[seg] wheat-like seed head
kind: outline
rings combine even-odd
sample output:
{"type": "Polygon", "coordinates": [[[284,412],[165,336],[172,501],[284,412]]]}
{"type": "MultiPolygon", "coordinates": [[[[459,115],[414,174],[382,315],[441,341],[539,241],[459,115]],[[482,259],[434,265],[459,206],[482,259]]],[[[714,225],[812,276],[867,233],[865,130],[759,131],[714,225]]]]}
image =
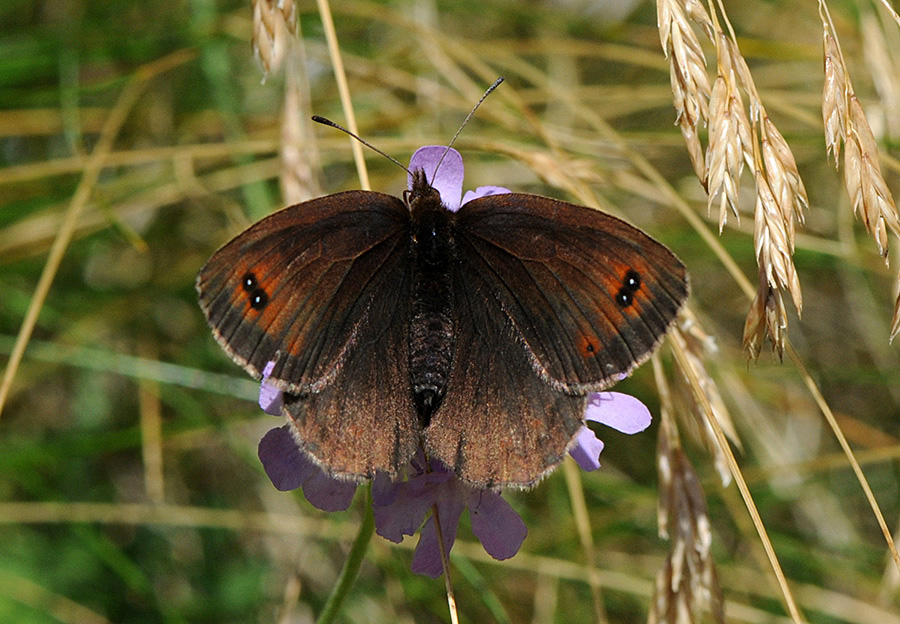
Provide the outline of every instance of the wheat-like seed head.
{"type": "Polygon", "coordinates": [[[873,134],[860,104],[855,95],[849,97],[849,122],[846,129],[845,156],[845,183],[851,198],[851,203],[855,214],[861,215],[866,228],[874,237],[880,253],[887,262],[888,246],[887,229],[889,228],[900,237],[900,219],[891,193],[883,177],[879,163],[877,146],[873,134]]]}
{"type": "Polygon", "coordinates": [[[728,211],[739,219],[738,204],[739,184],[748,144],[743,141],[749,125],[740,93],[733,81],[733,72],[724,71],[720,64],[720,71],[713,86],[710,105],[709,137],[706,160],[709,168],[708,186],[709,190],[708,208],[710,212],[717,206],[719,230],[721,233],[727,221],[728,211]]]}
{"type": "Polygon", "coordinates": [[[297,9],[294,0],[252,0],[253,25],[251,43],[254,56],[258,59],[262,66],[265,78],[271,72],[277,71],[283,62],[287,48],[288,36],[296,33],[297,17],[297,9]]]}
{"type": "MultiPolygon", "coordinates": [[[[820,2],[823,27],[824,80],[823,93],[823,117],[825,128],[826,151],[835,154],[835,167],[839,166],[840,145],[844,141],[844,180],[854,214],[861,217],[868,232],[873,236],[880,255],[888,262],[888,230],[900,237],[900,219],[894,200],[881,172],[876,141],[862,107],[854,91],[826,5],[820,2]]],[[[890,338],[891,342],[900,332],[900,293],[898,293],[891,325],[890,338]]]]}
{"type": "Polygon", "coordinates": [[[824,79],[822,105],[826,148],[827,152],[833,154],[835,161],[835,167],[839,167],[839,160],[841,143],[845,138],[845,131],[847,116],[846,107],[848,88],[846,71],[843,60],[834,38],[830,33],[826,23],[824,34],[824,79]]]}
{"type": "Polygon", "coordinates": [[[648,618],[649,624],[691,624],[698,621],[704,611],[708,609],[714,622],[724,623],[723,601],[714,562],[710,550],[712,539],[705,495],[689,460],[681,448],[677,430],[669,410],[663,407],[657,457],[660,488],[660,498],[658,510],[659,531],[662,536],[672,538],[672,548],[663,566],[657,574],[655,593],[648,618]]]}
{"type": "Polygon", "coordinates": [[[894,200],[881,172],[876,141],[862,107],[853,89],[840,48],[839,43],[825,12],[823,16],[823,51],[825,62],[825,81],[823,89],[823,118],[825,126],[826,149],[834,154],[837,167],[840,150],[840,141],[844,141],[844,179],[854,213],[862,218],[864,224],[875,240],[879,253],[887,263],[888,245],[888,229],[900,237],[900,220],[894,200]]]}
{"type": "Polygon", "coordinates": [[[660,0],[657,4],[660,39],[663,50],[670,63],[670,77],[673,94],[673,102],[676,112],[676,122],[684,137],[695,172],[702,185],[707,186],[707,170],[698,133],[699,126],[707,121],[709,112],[710,86],[705,57],[696,34],[688,21],[688,17],[706,28],[711,27],[706,11],[694,0],[687,0],[688,10],[675,0],[660,0]]]}

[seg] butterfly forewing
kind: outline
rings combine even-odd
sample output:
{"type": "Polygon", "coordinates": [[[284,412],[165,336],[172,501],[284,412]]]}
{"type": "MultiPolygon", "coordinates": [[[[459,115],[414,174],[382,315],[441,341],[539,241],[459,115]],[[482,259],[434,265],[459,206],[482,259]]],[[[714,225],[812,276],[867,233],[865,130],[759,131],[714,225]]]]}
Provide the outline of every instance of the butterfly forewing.
{"type": "Polygon", "coordinates": [[[610,215],[587,208],[538,196],[519,194],[503,194],[481,198],[465,204],[456,217],[456,238],[461,261],[471,264],[470,271],[482,275],[520,335],[536,372],[557,389],[582,393],[610,386],[648,357],[674,319],[688,293],[685,267],[669,250],[639,230],[610,215]]]}
{"type": "Polygon", "coordinates": [[[330,383],[347,357],[348,348],[375,293],[389,292],[396,273],[382,269],[388,265],[402,265],[408,247],[409,213],[404,204],[396,197],[372,192],[352,191],[317,199],[279,211],[260,221],[216,252],[199,274],[197,284],[201,306],[217,339],[235,360],[258,378],[268,361],[276,361],[271,378],[284,389],[299,392],[316,390],[330,383]]]}

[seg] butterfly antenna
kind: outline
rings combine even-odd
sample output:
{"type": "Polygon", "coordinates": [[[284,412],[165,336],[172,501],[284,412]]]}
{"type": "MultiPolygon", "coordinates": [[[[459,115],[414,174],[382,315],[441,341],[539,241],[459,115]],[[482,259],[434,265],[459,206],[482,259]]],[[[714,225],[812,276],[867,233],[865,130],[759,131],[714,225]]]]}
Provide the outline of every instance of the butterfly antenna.
{"type": "Polygon", "coordinates": [[[412,175],[408,168],[391,156],[374,146],[351,131],[334,122],[329,119],[316,115],[311,117],[314,122],[335,128],[347,134],[365,146],[386,158],[403,169],[409,174],[412,175]]]}
{"type": "Polygon", "coordinates": [[[433,180],[439,168],[460,134],[477,110],[484,101],[505,79],[503,76],[499,76],[488,88],[465,118],[456,132],[450,141],[435,168],[431,179],[433,180]]]}

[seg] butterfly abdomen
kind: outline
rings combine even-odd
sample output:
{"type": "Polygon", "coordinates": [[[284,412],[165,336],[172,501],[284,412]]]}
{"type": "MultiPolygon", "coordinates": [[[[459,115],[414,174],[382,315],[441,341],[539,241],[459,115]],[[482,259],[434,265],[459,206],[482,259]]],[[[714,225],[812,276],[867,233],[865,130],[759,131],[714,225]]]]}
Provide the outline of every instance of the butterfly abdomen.
{"type": "Polygon", "coordinates": [[[411,240],[412,274],[412,309],[409,331],[409,370],[411,386],[416,407],[422,426],[427,426],[433,413],[439,406],[444,396],[452,365],[454,332],[452,308],[452,288],[450,276],[450,263],[453,255],[449,213],[438,204],[435,208],[415,213],[411,240]]]}

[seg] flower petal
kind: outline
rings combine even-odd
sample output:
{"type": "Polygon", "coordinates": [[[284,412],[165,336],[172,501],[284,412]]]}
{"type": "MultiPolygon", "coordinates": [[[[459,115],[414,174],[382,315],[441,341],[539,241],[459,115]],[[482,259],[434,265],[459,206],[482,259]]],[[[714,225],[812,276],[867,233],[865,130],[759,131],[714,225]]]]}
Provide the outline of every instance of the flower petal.
{"type": "MultiPolygon", "coordinates": [[[[464,169],[462,156],[454,149],[443,146],[425,146],[418,149],[411,158],[409,167],[410,171],[423,170],[429,183],[439,192],[443,205],[452,212],[459,210],[463,183],[464,169]]],[[[411,174],[408,178],[408,188],[412,187],[412,177],[411,174]]]]}
{"type": "Polygon", "coordinates": [[[508,559],[517,553],[527,535],[527,527],[517,512],[498,493],[490,491],[479,491],[472,495],[469,502],[469,508],[472,530],[486,551],[494,558],[500,560],[508,559]]]}
{"type": "Polygon", "coordinates": [[[647,407],[635,397],[617,392],[602,392],[589,394],[589,399],[585,414],[586,419],[609,426],[623,433],[632,434],[645,430],[651,424],[652,418],[647,407]]]}
{"type": "Polygon", "coordinates": [[[462,200],[463,205],[475,199],[486,196],[511,193],[512,191],[504,187],[494,186],[483,186],[481,187],[477,187],[474,192],[470,190],[465,193],[462,200]]]}
{"type": "Polygon", "coordinates": [[[425,517],[435,501],[433,490],[424,492],[420,489],[411,487],[409,481],[392,484],[392,489],[380,486],[377,499],[373,488],[373,509],[376,531],[382,537],[396,543],[400,543],[405,535],[413,535],[420,528],[425,517]]]}
{"type": "Polygon", "coordinates": [[[259,442],[258,455],[269,478],[277,490],[286,491],[302,487],[304,495],[313,506],[324,511],[342,511],[348,509],[356,489],[356,484],[332,478],[310,459],[297,445],[290,431],[290,424],[271,430],[259,442]]]}
{"type": "Polygon", "coordinates": [[[280,416],[283,403],[283,398],[282,391],[267,381],[275,365],[275,361],[268,361],[263,371],[263,375],[260,387],[258,402],[263,411],[271,415],[280,416]]]}
{"type": "MultiPolygon", "coordinates": [[[[410,570],[418,574],[423,574],[435,578],[439,577],[443,571],[434,519],[433,514],[427,520],[422,530],[418,544],[415,550],[410,570]]],[[[438,505],[438,511],[445,551],[448,557],[456,536],[459,519],[465,505],[462,501],[445,502],[438,505]]]]}
{"type": "Polygon", "coordinates": [[[273,484],[278,490],[286,491],[298,488],[319,469],[298,447],[289,430],[289,425],[271,430],[263,437],[258,446],[258,455],[268,476],[273,484]]]}
{"type": "Polygon", "coordinates": [[[586,426],[583,426],[578,432],[575,443],[569,451],[570,454],[582,469],[589,472],[600,468],[599,456],[604,447],[603,441],[596,437],[595,433],[586,426]]]}
{"type": "Polygon", "coordinates": [[[338,480],[331,477],[321,469],[317,467],[317,471],[303,483],[303,494],[311,505],[325,512],[344,511],[349,507],[355,493],[357,484],[353,482],[338,480]]]}

